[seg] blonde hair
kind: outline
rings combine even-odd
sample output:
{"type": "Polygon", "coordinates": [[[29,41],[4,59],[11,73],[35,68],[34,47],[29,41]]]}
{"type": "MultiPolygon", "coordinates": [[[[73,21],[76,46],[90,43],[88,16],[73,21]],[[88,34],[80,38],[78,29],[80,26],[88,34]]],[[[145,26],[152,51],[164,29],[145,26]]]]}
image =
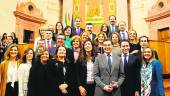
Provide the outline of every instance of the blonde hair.
{"type": "MultiPolygon", "coordinates": [[[[134,31],[136,35],[135,42],[138,43],[139,42],[138,39],[137,33],[135,29],[130,29],[128,33],[128,37],[131,37],[130,36],[130,32],[134,31]]],[[[132,43],[133,43],[130,38],[129,38],[129,42],[132,43]]]]}
{"type": "Polygon", "coordinates": [[[83,31],[80,35],[81,43],[83,40],[82,39],[82,35],[85,33],[87,33],[87,37],[88,35],[87,40],[90,39],[90,33],[87,31],[83,31]]]}
{"type": "Polygon", "coordinates": [[[107,38],[107,37],[106,33],[102,32],[100,32],[100,34],[99,32],[94,40],[94,44],[97,46],[99,42],[98,39],[98,38],[101,33],[104,37],[104,39],[103,43],[107,38]]]}
{"type": "Polygon", "coordinates": [[[21,56],[19,52],[18,45],[14,44],[11,44],[7,49],[4,56],[5,56],[5,60],[9,60],[10,58],[10,50],[14,47],[16,47],[18,51],[18,53],[16,59],[17,60],[19,60],[21,56]]]}

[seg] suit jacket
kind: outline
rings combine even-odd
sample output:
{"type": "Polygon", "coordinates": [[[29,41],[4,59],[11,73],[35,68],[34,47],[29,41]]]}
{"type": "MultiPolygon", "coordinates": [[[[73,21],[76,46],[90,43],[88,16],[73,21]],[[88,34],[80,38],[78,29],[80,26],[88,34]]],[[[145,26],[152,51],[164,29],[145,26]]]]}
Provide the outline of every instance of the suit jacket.
{"type": "Polygon", "coordinates": [[[92,42],[93,45],[94,43],[94,39],[96,38],[96,34],[92,33],[90,34],[90,38],[92,42]]]}
{"type": "MultiPolygon", "coordinates": [[[[66,95],[67,96],[78,96],[75,94],[77,94],[76,90],[77,88],[76,84],[77,84],[75,65],[76,64],[70,63],[66,63],[65,61],[64,65],[62,62],[58,61],[55,62],[58,63],[57,72],[58,70],[57,75],[58,81],[57,79],[58,83],[58,86],[60,86],[60,84],[64,84],[64,83],[68,85],[67,92],[68,90],[68,95],[66,95]],[[64,76],[64,73],[63,68],[65,67],[66,71],[64,76]]],[[[63,95],[60,90],[59,88],[58,92],[59,90],[59,96],[65,96],[65,95],[63,95]]]]}
{"type": "MultiPolygon", "coordinates": [[[[77,78],[78,76],[78,85],[80,85],[85,86],[87,83],[86,79],[87,81],[87,60],[78,60],[77,67],[78,73],[77,71],[78,75],[77,78]]],[[[93,60],[94,62],[94,59],[93,60]]]]}
{"type": "MultiPolygon", "coordinates": [[[[109,66],[107,60],[107,58],[105,54],[102,54],[98,56],[95,58],[94,69],[94,77],[96,84],[95,92],[95,96],[108,96],[106,92],[104,91],[103,90],[103,89],[105,85],[109,85],[112,81],[118,82],[118,84],[120,87],[123,82],[125,78],[124,69],[121,58],[120,57],[120,56],[115,55],[112,51],[112,68],[110,72],[109,66]]],[[[121,88],[114,88],[112,92],[112,96],[121,96],[120,89],[121,88]]]]}
{"type": "Polygon", "coordinates": [[[162,69],[162,65],[159,60],[155,60],[157,59],[154,60],[150,63],[152,63],[152,74],[151,89],[151,96],[165,96],[165,94],[163,84],[162,69]]]}
{"type": "Polygon", "coordinates": [[[140,65],[141,65],[138,59],[138,58],[131,54],[129,54],[128,59],[128,64],[124,64],[125,77],[126,77],[121,87],[121,95],[124,96],[134,96],[135,92],[136,91],[140,92],[140,65]]]}
{"type": "MultiPolygon", "coordinates": [[[[51,47],[50,48],[54,47],[55,44],[56,46],[56,42],[51,39],[50,43],[51,47]]],[[[48,47],[47,40],[45,40],[46,46],[47,49],[48,47]]]]}
{"type": "Polygon", "coordinates": [[[77,35],[78,35],[81,36],[79,35],[85,30],[82,28],[80,28],[80,34],[77,34],[78,33],[76,29],[76,27],[75,27],[73,28],[72,29],[72,36],[77,35]]]}
{"type": "Polygon", "coordinates": [[[115,30],[113,32],[111,29],[112,25],[109,25],[109,31],[108,35],[109,39],[111,39],[112,33],[120,31],[119,30],[119,29],[117,25],[113,26],[115,27],[115,30]]]}
{"type": "MultiPolygon", "coordinates": [[[[6,89],[7,79],[7,74],[9,62],[8,60],[4,60],[0,65],[0,96],[5,96],[6,89]]],[[[17,64],[19,67],[20,62],[18,59],[17,64]]]]}

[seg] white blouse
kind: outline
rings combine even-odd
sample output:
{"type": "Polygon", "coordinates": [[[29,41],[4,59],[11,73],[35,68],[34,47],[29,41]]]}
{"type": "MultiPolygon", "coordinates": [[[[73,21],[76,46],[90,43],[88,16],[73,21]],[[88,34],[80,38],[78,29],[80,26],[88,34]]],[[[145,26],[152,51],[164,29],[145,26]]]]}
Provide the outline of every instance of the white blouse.
{"type": "Polygon", "coordinates": [[[87,82],[92,81],[93,82],[94,81],[93,68],[94,64],[93,66],[93,62],[89,61],[87,63],[87,82]]]}
{"type": "Polygon", "coordinates": [[[17,62],[14,64],[11,63],[13,62],[9,62],[7,73],[7,83],[12,82],[11,86],[14,87],[14,82],[18,81],[18,79],[17,76],[18,78],[17,73],[17,62]]]}
{"type": "Polygon", "coordinates": [[[18,69],[18,73],[19,87],[19,96],[27,96],[27,93],[28,87],[27,87],[29,75],[30,69],[32,65],[33,64],[29,64],[25,63],[24,64],[20,64],[19,68],[18,69]]]}

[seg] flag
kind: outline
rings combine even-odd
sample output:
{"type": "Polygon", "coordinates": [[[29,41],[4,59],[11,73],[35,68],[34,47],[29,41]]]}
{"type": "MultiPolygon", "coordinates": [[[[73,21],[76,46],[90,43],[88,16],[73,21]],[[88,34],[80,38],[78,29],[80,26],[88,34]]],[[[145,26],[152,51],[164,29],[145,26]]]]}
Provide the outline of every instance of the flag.
{"type": "Polygon", "coordinates": [[[64,25],[66,28],[67,24],[67,13],[65,13],[64,25]]]}
{"type": "Polygon", "coordinates": [[[71,23],[70,20],[71,22],[70,17],[69,13],[65,13],[65,17],[64,24],[65,28],[67,26],[71,26],[71,23]]]}
{"type": "Polygon", "coordinates": [[[74,28],[74,18],[72,14],[71,26],[71,28],[74,28]]]}
{"type": "Polygon", "coordinates": [[[67,17],[67,26],[69,26],[71,25],[70,22],[71,24],[70,20],[70,16],[68,12],[67,17]]]}

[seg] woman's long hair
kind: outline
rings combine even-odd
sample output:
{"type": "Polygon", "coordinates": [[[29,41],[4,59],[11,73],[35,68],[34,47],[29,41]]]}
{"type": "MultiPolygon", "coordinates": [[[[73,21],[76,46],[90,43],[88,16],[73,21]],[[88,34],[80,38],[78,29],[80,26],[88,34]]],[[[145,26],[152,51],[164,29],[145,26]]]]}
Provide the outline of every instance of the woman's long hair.
{"type": "Polygon", "coordinates": [[[19,60],[21,58],[21,54],[20,56],[18,45],[14,44],[11,44],[7,49],[4,56],[5,56],[5,60],[9,60],[10,58],[10,50],[14,47],[16,47],[18,51],[18,53],[16,59],[17,60],[19,60]]]}
{"type": "Polygon", "coordinates": [[[58,46],[56,50],[56,54],[55,52],[56,56],[55,58],[58,62],[59,61],[58,58],[57,54],[60,47],[64,47],[66,50],[65,62],[68,63],[71,61],[68,59],[68,48],[64,46],[58,46]]]}
{"type": "Polygon", "coordinates": [[[154,56],[154,52],[150,47],[146,47],[146,49],[145,47],[142,53],[142,64],[146,64],[146,62],[148,62],[152,61],[154,58],[155,60],[154,56]],[[151,59],[150,57],[149,61],[146,60],[146,58],[144,58],[144,51],[148,48],[151,50],[152,54],[151,59]]]}
{"type": "Polygon", "coordinates": [[[26,56],[27,56],[29,51],[32,51],[33,52],[33,56],[31,64],[33,64],[33,63],[35,60],[35,53],[32,48],[29,48],[25,50],[24,53],[23,57],[22,58],[22,63],[27,63],[27,61],[26,56]]]}
{"type": "Polygon", "coordinates": [[[95,55],[94,51],[94,47],[91,41],[89,40],[87,41],[85,41],[83,45],[83,48],[81,49],[83,49],[81,53],[80,54],[80,59],[81,61],[86,60],[87,60],[88,55],[87,57],[87,55],[84,47],[86,42],[90,42],[92,46],[91,55],[92,59],[94,60],[95,55]]]}

